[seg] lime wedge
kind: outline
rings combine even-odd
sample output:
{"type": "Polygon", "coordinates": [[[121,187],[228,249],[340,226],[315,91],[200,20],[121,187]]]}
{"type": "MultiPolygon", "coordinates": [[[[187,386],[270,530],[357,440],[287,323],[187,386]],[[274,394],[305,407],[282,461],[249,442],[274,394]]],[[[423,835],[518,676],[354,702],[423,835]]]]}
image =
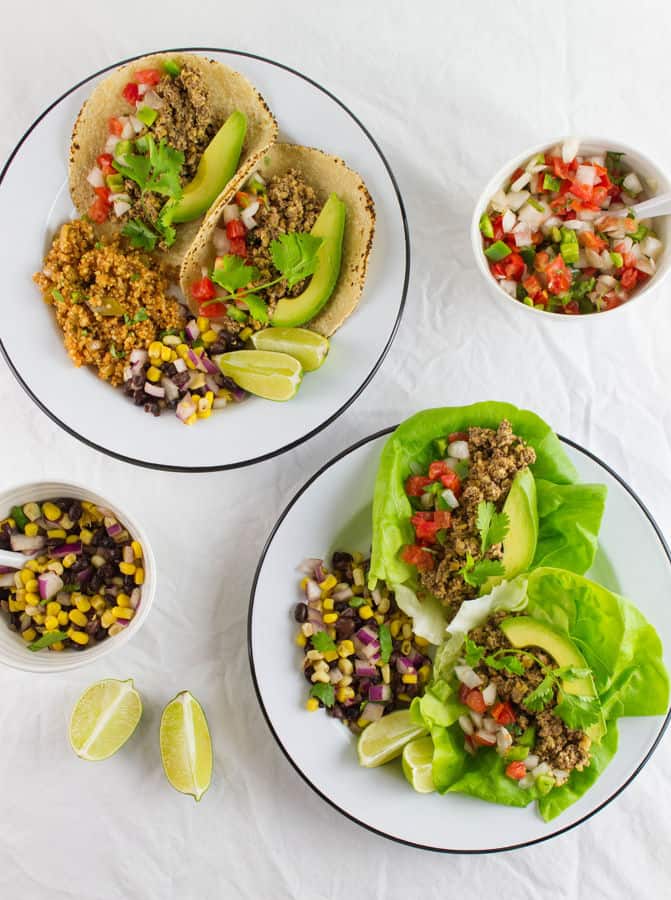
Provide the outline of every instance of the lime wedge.
{"type": "Polygon", "coordinates": [[[430,736],[414,739],[404,746],[402,756],[402,766],[405,777],[416,791],[422,793],[429,793],[435,790],[432,774],[432,763],[434,747],[430,736]]]}
{"type": "Polygon", "coordinates": [[[76,703],[71,716],[68,733],[71,746],[78,756],[87,760],[103,760],[114,754],[131,737],[142,715],[142,702],[139,694],[134,688],[132,678],[125,681],[113,679],[105,679],[94,684],[85,690],[76,703]]]}
{"type": "Polygon", "coordinates": [[[240,387],[252,394],[274,401],[285,401],[295,397],[302,379],[303,369],[298,360],[284,353],[261,350],[239,350],[220,355],[217,360],[222,373],[233,379],[240,387]]]}
{"type": "Polygon", "coordinates": [[[384,716],[366,727],[360,736],[357,747],[360,764],[365,767],[377,767],[400,755],[405,745],[410,741],[426,733],[425,729],[416,725],[412,720],[408,710],[400,710],[384,716]]]}
{"type": "Polygon", "coordinates": [[[189,691],[182,691],[163,710],[160,726],[160,748],[163,765],[168,780],[177,791],[192,795],[198,802],[209,786],[212,772],[212,747],[208,725],[202,708],[189,691]]]}
{"type": "Polygon", "coordinates": [[[291,356],[300,362],[305,372],[313,371],[319,368],[325,360],[329,350],[329,342],[327,338],[310,330],[301,328],[278,327],[265,329],[256,332],[251,336],[251,341],[256,349],[261,350],[281,352],[291,356]]]}

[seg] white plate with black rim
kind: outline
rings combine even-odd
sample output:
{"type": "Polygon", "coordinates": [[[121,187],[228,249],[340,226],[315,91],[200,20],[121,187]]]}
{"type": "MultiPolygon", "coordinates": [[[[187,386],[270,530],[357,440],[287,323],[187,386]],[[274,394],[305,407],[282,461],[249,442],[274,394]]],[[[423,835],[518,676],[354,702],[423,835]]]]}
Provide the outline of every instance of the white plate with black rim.
{"type": "Polygon", "coordinates": [[[153,419],[87,369],[75,369],[64,349],[61,334],[32,280],[58,227],[74,214],[67,187],[67,160],[72,127],[82,103],[105,73],[130,60],[118,61],[75,85],[51,105],[28,129],[0,173],[0,213],[13,227],[0,247],[4,300],[0,331],[0,348],[19,383],[46,414],[73,436],[111,456],[148,467],[189,472],[235,468],[273,457],[301,443],[332,422],[356,399],[380,366],[397,330],[405,301],[409,272],[409,239],[403,204],[394,176],[380,148],[365,127],[343,103],[311,79],[276,62],[250,54],[210,48],[181,48],[219,60],[247,76],[266,100],[280,124],[280,139],[320,148],[341,157],[363,176],[376,205],[376,231],[364,292],[358,309],[334,336],[328,358],[320,370],[304,380],[298,395],[288,403],[275,403],[254,398],[216,413],[212,418],[189,429],[168,413],[153,419]],[[27,184],[31,185],[30,202],[25,201],[27,184]]]}
{"type": "MultiPolygon", "coordinates": [[[[612,800],[630,783],[652,754],[668,724],[669,716],[619,719],[620,745],[614,760],[591,789],[556,820],[545,824],[533,805],[523,809],[506,808],[461,795],[416,794],[406,782],[397,761],[375,769],[362,769],[357,762],[355,739],[341,723],[322,712],[305,712],[306,684],[300,670],[301,654],[294,641],[296,626],[292,616],[294,603],[299,599],[297,563],[305,557],[329,557],[335,549],[370,551],[372,493],[380,452],[392,428],[364,439],[330,461],[297,493],[276,524],[263,551],[252,588],[248,628],[249,655],[257,697],[271,731],[288,760],[312,789],[348,818],[385,837],[417,847],[445,852],[482,853],[507,850],[549,839],[585,821],[612,800]]],[[[628,485],[602,461],[573,442],[562,438],[565,450],[584,481],[607,484],[608,494],[597,558],[589,576],[633,600],[656,628],[667,651],[666,666],[671,665],[671,556],[660,531],[649,512],[628,485]]]]}

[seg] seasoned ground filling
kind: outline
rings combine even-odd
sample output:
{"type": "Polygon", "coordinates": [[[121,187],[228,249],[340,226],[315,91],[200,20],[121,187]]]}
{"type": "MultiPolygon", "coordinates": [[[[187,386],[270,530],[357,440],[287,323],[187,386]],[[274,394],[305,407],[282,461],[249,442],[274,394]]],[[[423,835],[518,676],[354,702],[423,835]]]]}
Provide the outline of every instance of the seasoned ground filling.
{"type": "Polygon", "coordinates": [[[62,225],[45,259],[42,271],[33,278],[42,291],[45,301],[53,307],[57,322],[63,333],[65,347],[76,366],[91,365],[100,377],[114,385],[121,384],[130,351],[136,348],[147,348],[162,330],[183,327],[184,319],[182,309],[175,299],[168,296],[168,281],[156,263],[144,253],[126,248],[120,238],[104,243],[98,241],[92,225],[82,219],[62,225]]]}
{"type": "MultiPolygon", "coordinates": [[[[482,663],[475,671],[496,686],[498,699],[511,703],[516,714],[516,723],[524,730],[531,726],[536,728],[536,739],[533,751],[542,762],[547,762],[552,768],[569,772],[575,769],[580,770],[590,763],[590,738],[583,731],[570,729],[565,722],[552,712],[557,700],[556,695],[550,705],[540,712],[531,712],[521,705],[524,697],[538,686],[544,677],[540,666],[529,657],[521,655],[520,659],[525,667],[525,675],[516,675],[503,670],[498,672],[482,663]]],[[[469,637],[479,645],[490,651],[512,648],[511,644],[498,626],[502,618],[510,617],[510,612],[496,613],[486,624],[470,633],[469,637]]],[[[545,666],[556,667],[552,659],[540,648],[528,648],[545,666]]]]}
{"type": "MultiPolygon", "coordinates": [[[[185,159],[180,175],[182,186],[192,181],[203,153],[223,122],[213,118],[207,90],[200,73],[187,64],[183,66],[177,77],[164,77],[153,89],[162,102],[157,119],[147,133],[151,134],[158,144],[162,139],[171,147],[184,153],[185,159]]],[[[151,192],[142,193],[138,184],[130,179],[124,179],[124,190],[131,198],[131,208],[121,221],[138,218],[152,225],[156,224],[158,216],[166,201],[166,196],[151,192]]]]}
{"type": "MultiPolygon", "coordinates": [[[[468,431],[470,462],[468,476],[463,485],[463,493],[459,499],[460,505],[452,513],[452,526],[447,530],[444,545],[436,545],[436,565],[433,570],[420,572],[421,583],[448,608],[451,618],[463,601],[475,597],[479,591],[465,582],[459,571],[465,565],[468,553],[476,560],[480,558],[480,538],[476,524],[478,505],[481,501],[492,501],[500,512],[516,474],[536,461],[535,450],[513,433],[511,423],[504,419],[496,430],[471,426],[468,431]]],[[[502,543],[490,548],[485,555],[488,559],[500,559],[502,554],[502,543]]]]}
{"type": "MultiPolygon", "coordinates": [[[[270,280],[276,273],[270,255],[270,243],[282,233],[301,232],[310,232],[320,211],[321,207],[313,188],[307,184],[300,173],[292,168],[285,173],[272,177],[267,183],[267,198],[261,205],[255,217],[259,225],[247,235],[248,252],[247,263],[258,268],[263,281],[270,280]]],[[[263,295],[272,310],[278,300],[286,296],[295,297],[305,289],[306,281],[301,282],[291,288],[287,288],[286,282],[282,281],[266,290],[263,295]]]]}

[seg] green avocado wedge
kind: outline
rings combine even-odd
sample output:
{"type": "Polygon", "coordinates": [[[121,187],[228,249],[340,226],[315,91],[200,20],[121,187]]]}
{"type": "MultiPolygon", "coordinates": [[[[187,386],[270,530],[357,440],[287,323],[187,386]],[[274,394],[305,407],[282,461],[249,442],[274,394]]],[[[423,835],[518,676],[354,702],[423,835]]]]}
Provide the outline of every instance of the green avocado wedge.
{"type": "Polygon", "coordinates": [[[295,298],[282,298],[278,303],[271,317],[271,325],[275,327],[297,327],[310,321],[326,304],[334,291],[340,272],[346,215],[346,207],[336,194],[332,192],[320,213],[310,233],[323,240],[317,252],[317,266],[306,289],[295,298]]]}
{"type": "Polygon", "coordinates": [[[221,127],[203,153],[194,178],[184,189],[181,199],[173,206],[165,208],[165,224],[190,222],[206,212],[236,172],[247,130],[247,118],[242,112],[235,110],[221,127]]]}
{"type": "Polygon", "coordinates": [[[491,576],[484,585],[482,593],[487,593],[504,579],[508,580],[529,569],[535,556],[539,527],[535,478],[530,469],[523,469],[518,473],[513,481],[502,511],[509,516],[509,530],[503,542],[503,556],[501,560],[504,568],[504,574],[499,576],[491,576]]]}
{"type": "MultiPolygon", "coordinates": [[[[570,638],[543,622],[528,616],[504,618],[498,625],[512,645],[517,648],[537,647],[549,654],[559,667],[589,668],[584,656],[570,638]]],[[[598,696],[593,679],[590,675],[584,678],[562,679],[562,691],[568,694],[592,698],[598,696]]],[[[598,742],[605,733],[605,725],[603,720],[587,729],[587,733],[593,741],[598,742]]]]}

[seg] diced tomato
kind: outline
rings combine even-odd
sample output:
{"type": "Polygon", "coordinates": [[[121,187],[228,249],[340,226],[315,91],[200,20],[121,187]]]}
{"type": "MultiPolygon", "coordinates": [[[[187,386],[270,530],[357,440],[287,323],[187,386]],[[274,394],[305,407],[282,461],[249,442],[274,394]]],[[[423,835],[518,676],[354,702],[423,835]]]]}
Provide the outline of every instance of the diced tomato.
{"type": "Polygon", "coordinates": [[[567,198],[562,196],[558,196],[550,201],[550,206],[554,213],[560,216],[565,212],[567,203],[567,198]]]}
{"type": "Polygon", "coordinates": [[[433,514],[434,518],[434,522],[438,525],[438,529],[446,529],[451,527],[451,514],[450,510],[435,510],[433,514]]]}
{"type": "Polygon", "coordinates": [[[427,477],[427,476],[413,475],[406,480],[405,487],[406,494],[411,497],[421,497],[423,493],[423,488],[427,485],[431,483],[431,478],[427,477]]]}
{"type": "Polygon", "coordinates": [[[499,215],[491,219],[493,231],[494,232],[493,236],[495,241],[503,239],[504,233],[502,225],[503,216],[499,215]]]}
{"type": "Polygon", "coordinates": [[[226,304],[212,301],[201,301],[199,304],[199,314],[204,317],[212,319],[223,318],[227,312],[226,304]]]}
{"type": "Polygon", "coordinates": [[[543,290],[533,298],[535,305],[539,305],[546,306],[548,302],[548,296],[547,291],[543,290]]]}
{"type": "Polygon", "coordinates": [[[524,170],[518,167],[512,174],[510,178],[510,182],[511,184],[519,178],[524,172],[524,170]]]}
{"type": "Polygon", "coordinates": [[[576,197],[587,202],[592,202],[594,186],[581,183],[574,180],[571,183],[570,192],[576,197]]]}
{"type": "Polygon", "coordinates": [[[598,186],[594,188],[592,198],[592,202],[600,208],[602,208],[608,197],[608,188],[604,186],[598,186]]]}
{"type": "Polygon", "coordinates": [[[621,305],[623,301],[618,297],[614,294],[608,294],[601,298],[601,304],[603,310],[609,310],[617,307],[621,305]]]}
{"type": "Polygon", "coordinates": [[[123,124],[119,119],[115,117],[111,117],[108,121],[108,129],[111,134],[120,137],[123,131],[123,124]]]}
{"type": "Polygon", "coordinates": [[[457,473],[450,469],[448,471],[440,476],[440,480],[444,487],[452,491],[455,497],[459,497],[462,491],[461,481],[457,473]]]}
{"type": "Polygon", "coordinates": [[[481,714],[486,711],[486,704],[482,692],[478,688],[474,688],[467,693],[464,703],[473,711],[481,714]]]}
{"type": "Polygon", "coordinates": [[[216,296],[216,292],[215,285],[209,277],[205,276],[191,285],[191,295],[195,300],[200,302],[212,299],[216,296]]]}
{"type": "Polygon", "coordinates": [[[122,92],[122,96],[126,99],[129,104],[135,105],[139,98],[139,89],[137,83],[133,82],[128,82],[125,86],[122,92]]]}
{"type": "Polygon", "coordinates": [[[448,434],[448,443],[452,443],[456,441],[468,441],[468,432],[459,431],[461,432],[456,432],[448,434]]]}
{"type": "Polygon", "coordinates": [[[623,264],[625,268],[635,268],[637,260],[636,256],[632,253],[628,252],[623,252],[623,264]]]}
{"type": "Polygon", "coordinates": [[[425,549],[416,545],[408,545],[402,550],[401,558],[406,562],[417,567],[418,570],[423,571],[433,570],[435,563],[433,555],[425,549]]]}
{"type": "Polygon", "coordinates": [[[230,240],[230,253],[237,256],[244,258],[247,256],[247,248],[245,239],[242,237],[238,237],[230,240]]]}
{"type": "Polygon", "coordinates": [[[143,69],[135,71],[135,78],[138,83],[149,85],[155,85],[159,83],[162,76],[160,70],[156,69],[143,69]]]}
{"type": "Polygon", "coordinates": [[[586,231],[579,232],[579,240],[582,245],[589,249],[599,252],[607,246],[607,242],[602,238],[592,232],[586,231]]]}
{"type": "Polygon", "coordinates": [[[430,544],[435,542],[435,536],[440,526],[434,521],[432,512],[419,512],[412,516],[411,522],[415,530],[417,540],[426,542],[430,544]]]}
{"type": "Polygon", "coordinates": [[[103,223],[108,219],[111,209],[110,205],[104,197],[98,196],[88,210],[89,217],[95,222],[99,224],[103,223]]]}
{"type": "Polygon", "coordinates": [[[505,770],[505,774],[510,778],[518,781],[524,778],[527,772],[526,767],[523,761],[514,761],[509,763],[505,770]]]}
{"type": "Polygon", "coordinates": [[[98,197],[105,201],[108,205],[110,202],[110,196],[111,192],[109,188],[104,186],[94,188],[94,191],[98,197]]]}
{"type": "Polygon", "coordinates": [[[227,237],[231,240],[238,238],[245,237],[247,230],[243,222],[237,218],[228,222],[225,228],[227,237]]]}
{"type": "Polygon", "coordinates": [[[504,267],[505,277],[512,280],[519,281],[524,271],[525,265],[523,258],[519,253],[513,252],[502,261],[504,267]]]}
{"type": "Polygon", "coordinates": [[[542,289],[541,283],[536,275],[532,275],[523,280],[522,285],[530,296],[534,298],[541,293],[542,289]]]}
{"type": "Polygon", "coordinates": [[[109,153],[103,153],[98,156],[96,161],[99,168],[101,169],[103,176],[105,176],[116,173],[116,170],[113,165],[113,156],[109,153]]]}
{"type": "Polygon", "coordinates": [[[639,274],[637,269],[631,268],[625,268],[622,273],[621,278],[621,286],[627,290],[632,290],[637,283],[639,274]]]}
{"type": "Polygon", "coordinates": [[[595,275],[597,270],[595,267],[587,267],[583,269],[582,270],[582,274],[588,279],[595,275]]]}
{"type": "Polygon", "coordinates": [[[536,270],[540,272],[545,272],[547,269],[550,261],[548,252],[542,251],[537,253],[534,260],[534,265],[536,270]]]}
{"type": "Polygon", "coordinates": [[[571,282],[571,275],[560,253],[556,258],[547,266],[546,273],[548,281],[548,289],[550,293],[557,295],[565,292],[569,289],[571,282]]]}
{"type": "Polygon", "coordinates": [[[567,315],[578,315],[580,311],[578,303],[576,300],[571,300],[564,308],[564,313],[567,315]]]}
{"type": "Polygon", "coordinates": [[[446,474],[452,470],[448,464],[443,460],[438,460],[431,463],[429,467],[428,474],[429,478],[433,481],[440,479],[442,475],[446,474]]]}
{"type": "Polygon", "coordinates": [[[496,703],[490,712],[495,721],[502,725],[512,724],[516,718],[513,710],[509,703],[505,702],[496,703]]]}
{"type": "Polygon", "coordinates": [[[238,191],[235,195],[235,202],[241,209],[245,209],[255,198],[250,194],[243,191],[238,191]]]}
{"type": "Polygon", "coordinates": [[[490,270],[495,278],[502,279],[506,277],[505,267],[503,261],[492,263],[490,265],[490,270]]]}
{"type": "Polygon", "coordinates": [[[568,178],[569,172],[569,168],[568,164],[564,163],[561,157],[552,156],[548,157],[546,154],[546,164],[552,167],[553,174],[557,177],[564,179],[568,178]]]}

